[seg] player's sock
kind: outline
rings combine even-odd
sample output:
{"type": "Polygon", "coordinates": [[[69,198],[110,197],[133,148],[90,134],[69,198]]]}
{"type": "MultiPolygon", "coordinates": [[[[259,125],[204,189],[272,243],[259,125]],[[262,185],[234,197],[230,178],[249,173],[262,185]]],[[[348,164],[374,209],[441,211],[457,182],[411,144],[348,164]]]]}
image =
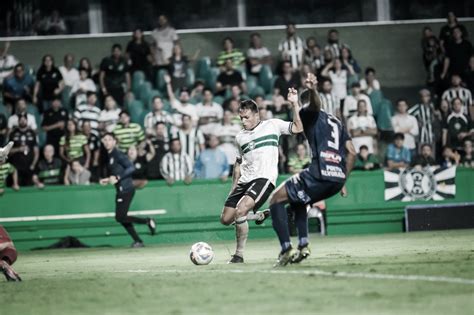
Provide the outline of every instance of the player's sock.
{"type": "Polygon", "coordinates": [[[134,241],[135,242],[142,242],[142,241],[136,232],[136,231],[134,228],[133,224],[129,223],[122,223],[123,226],[134,241]]]}
{"type": "Polygon", "coordinates": [[[246,217],[240,217],[242,218],[238,218],[235,222],[236,238],[236,242],[237,242],[235,255],[242,257],[248,236],[249,230],[249,226],[246,217]]]}
{"type": "Polygon", "coordinates": [[[128,216],[129,222],[130,222],[138,224],[148,224],[149,220],[149,218],[145,218],[130,216],[128,216]]]}
{"type": "Polygon", "coordinates": [[[247,221],[254,221],[260,218],[261,218],[261,214],[259,212],[255,212],[251,211],[247,214],[246,219],[247,217],[247,221]]]}
{"type": "Polygon", "coordinates": [[[298,205],[296,206],[292,205],[293,210],[294,208],[295,214],[295,222],[298,232],[299,246],[304,246],[308,244],[308,228],[307,211],[305,206],[303,205],[298,205]]]}
{"type": "Polygon", "coordinates": [[[287,249],[291,247],[290,237],[288,225],[288,217],[287,212],[285,208],[285,203],[277,203],[270,206],[272,220],[272,224],[275,231],[278,236],[282,248],[282,252],[286,251],[287,249]]]}

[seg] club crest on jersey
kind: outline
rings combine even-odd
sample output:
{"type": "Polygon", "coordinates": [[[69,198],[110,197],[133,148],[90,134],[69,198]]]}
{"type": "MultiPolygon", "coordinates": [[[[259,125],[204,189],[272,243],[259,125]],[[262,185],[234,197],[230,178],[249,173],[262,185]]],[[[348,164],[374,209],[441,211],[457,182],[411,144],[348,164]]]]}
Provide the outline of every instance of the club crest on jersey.
{"type": "Polygon", "coordinates": [[[248,147],[247,147],[249,151],[253,150],[255,147],[255,143],[256,142],[252,141],[248,143],[248,147]]]}

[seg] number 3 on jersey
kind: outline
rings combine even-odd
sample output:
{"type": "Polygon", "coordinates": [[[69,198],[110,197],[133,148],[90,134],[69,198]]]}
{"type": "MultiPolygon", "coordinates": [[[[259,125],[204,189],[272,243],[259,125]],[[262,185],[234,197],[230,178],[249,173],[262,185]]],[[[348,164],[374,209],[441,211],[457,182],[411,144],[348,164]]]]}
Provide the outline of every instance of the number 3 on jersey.
{"type": "Polygon", "coordinates": [[[338,151],[339,149],[339,135],[338,122],[337,118],[331,115],[327,115],[329,116],[327,121],[328,123],[332,128],[331,137],[335,140],[333,141],[328,141],[328,146],[338,151]]]}

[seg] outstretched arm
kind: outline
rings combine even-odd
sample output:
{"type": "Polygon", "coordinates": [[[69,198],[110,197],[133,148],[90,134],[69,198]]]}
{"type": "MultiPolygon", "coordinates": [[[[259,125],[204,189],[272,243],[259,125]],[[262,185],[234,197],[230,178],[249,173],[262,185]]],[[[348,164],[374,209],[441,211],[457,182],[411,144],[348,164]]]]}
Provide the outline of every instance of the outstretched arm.
{"type": "Polygon", "coordinates": [[[288,95],[288,100],[292,106],[293,118],[293,123],[291,127],[291,132],[294,134],[303,132],[303,125],[300,116],[299,111],[300,113],[300,109],[297,90],[293,88],[289,88],[288,95]]]}
{"type": "Polygon", "coordinates": [[[321,101],[320,96],[317,90],[317,83],[318,83],[317,79],[315,75],[309,72],[305,81],[305,86],[307,89],[305,92],[309,93],[309,104],[307,108],[313,111],[318,112],[320,111],[321,107],[321,101]]]}

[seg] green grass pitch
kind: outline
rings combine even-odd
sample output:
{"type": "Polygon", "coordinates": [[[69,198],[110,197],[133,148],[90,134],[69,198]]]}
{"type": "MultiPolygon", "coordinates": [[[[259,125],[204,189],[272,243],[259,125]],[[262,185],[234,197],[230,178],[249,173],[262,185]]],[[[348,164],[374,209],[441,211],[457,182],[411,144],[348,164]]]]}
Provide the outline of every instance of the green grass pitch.
{"type": "Polygon", "coordinates": [[[274,314],[474,314],[474,230],[342,237],[312,237],[312,257],[301,264],[275,269],[272,266],[278,252],[277,240],[249,240],[245,264],[227,265],[229,250],[233,250],[233,242],[211,242],[216,254],[213,262],[207,266],[193,266],[188,255],[191,244],[151,246],[141,249],[117,248],[23,252],[14,266],[24,279],[23,283],[8,283],[0,279],[0,313],[5,315],[44,314],[274,314]]]}

